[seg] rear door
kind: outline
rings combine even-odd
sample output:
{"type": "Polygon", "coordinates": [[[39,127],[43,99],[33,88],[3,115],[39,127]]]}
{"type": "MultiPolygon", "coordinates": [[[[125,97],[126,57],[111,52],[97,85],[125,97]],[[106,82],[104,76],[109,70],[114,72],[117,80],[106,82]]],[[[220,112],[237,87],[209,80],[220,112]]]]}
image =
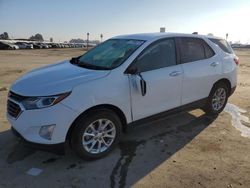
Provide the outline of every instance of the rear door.
{"type": "Polygon", "coordinates": [[[197,101],[204,98],[208,97],[211,89],[213,85],[220,77],[222,70],[222,65],[221,61],[219,57],[209,45],[202,38],[181,37],[177,39],[178,43],[178,47],[180,51],[180,59],[182,67],[184,72],[183,76],[182,99],[182,105],[197,101]]]}
{"type": "Polygon", "coordinates": [[[171,38],[172,39],[164,39],[156,42],[147,47],[144,51],[135,61],[132,65],[135,66],[138,71],[136,75],[129,75],[131,91],[131,102],[132,108],[133,120],[137,120],[174,108],[180,106],[181,100],[182,71],[181,66],[177,64],[175,40],[171,38]],[[146,83],[146,93],[144,97],[138,90],[138,85],[136,81],[138,79],[138,72],[140,75],[146,83]]]}

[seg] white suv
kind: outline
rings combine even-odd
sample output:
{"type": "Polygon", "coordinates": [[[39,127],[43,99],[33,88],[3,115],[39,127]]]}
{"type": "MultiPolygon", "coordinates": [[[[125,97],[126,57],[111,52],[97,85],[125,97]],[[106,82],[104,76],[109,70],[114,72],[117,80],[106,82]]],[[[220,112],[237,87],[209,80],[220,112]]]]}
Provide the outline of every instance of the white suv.
{"type": "Polygon", "coordinates": [[[54,145],[64,143],[67,139],[80,157],[85,158],[99,158],[110,152],[117,144],[125,127],[145,118],[191,108],[200,108],[210,114],[219,114],[225,106],[228,98],[235,90],[237,79],[237,65],[239,61],[229,44],[223,39],[198,35],[169,33],[154,33],[152,34],[138,34],[114,37],[100,44],[80,57],[34,70],[19,78],[10,88],[7,106],[7,116],[14,132],[28,142],[46,145],[54,145]]]}

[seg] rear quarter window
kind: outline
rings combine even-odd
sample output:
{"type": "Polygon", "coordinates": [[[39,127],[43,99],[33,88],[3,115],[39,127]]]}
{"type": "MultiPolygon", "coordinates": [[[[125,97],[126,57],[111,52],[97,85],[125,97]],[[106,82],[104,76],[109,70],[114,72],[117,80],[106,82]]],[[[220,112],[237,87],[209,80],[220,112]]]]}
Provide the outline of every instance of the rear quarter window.
{"type": "Polygon", "coordinates": [[[217,45],[225,52],[231,54],[233,54],[233,51],[231,47],[226,40],[222,39],[218,39],[210,38],[208,39],[217,45]]]}

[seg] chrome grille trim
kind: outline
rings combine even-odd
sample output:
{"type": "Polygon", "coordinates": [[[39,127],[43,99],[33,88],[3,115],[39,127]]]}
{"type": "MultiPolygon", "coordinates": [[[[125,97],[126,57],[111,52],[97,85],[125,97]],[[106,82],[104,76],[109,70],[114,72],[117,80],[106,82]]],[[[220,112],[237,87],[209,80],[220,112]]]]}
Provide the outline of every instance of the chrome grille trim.
{"type": "Polygon", "coordinates": [[[17,119],[25,109],[21,103],[19,102],[21,101],[26,98],[15,94],[11,92],[10,92],[7,102],[7,113],[9,116],[10,117],[14,119],[17,119]]]}

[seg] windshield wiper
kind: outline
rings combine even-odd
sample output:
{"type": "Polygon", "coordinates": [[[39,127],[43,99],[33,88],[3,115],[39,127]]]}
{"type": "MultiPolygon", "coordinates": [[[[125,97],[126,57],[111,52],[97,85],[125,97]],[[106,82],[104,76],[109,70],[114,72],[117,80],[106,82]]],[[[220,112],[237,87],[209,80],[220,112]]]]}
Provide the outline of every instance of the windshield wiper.
{"type": "Polygon", "coordinates": [[[70,61],[71,64],[75,64],[75,65],[79,64],[79,59],[81,56],[77,57],[72,57],[70,61]]]}
{"type": "Polygon", "coordinates": [[[71,64],[81,67],[94,70],[112,70],[109,68],[95,65],[80,61],[79,59],[81,56],[77,57],[73,57],[70,61],[71,64]]]}

